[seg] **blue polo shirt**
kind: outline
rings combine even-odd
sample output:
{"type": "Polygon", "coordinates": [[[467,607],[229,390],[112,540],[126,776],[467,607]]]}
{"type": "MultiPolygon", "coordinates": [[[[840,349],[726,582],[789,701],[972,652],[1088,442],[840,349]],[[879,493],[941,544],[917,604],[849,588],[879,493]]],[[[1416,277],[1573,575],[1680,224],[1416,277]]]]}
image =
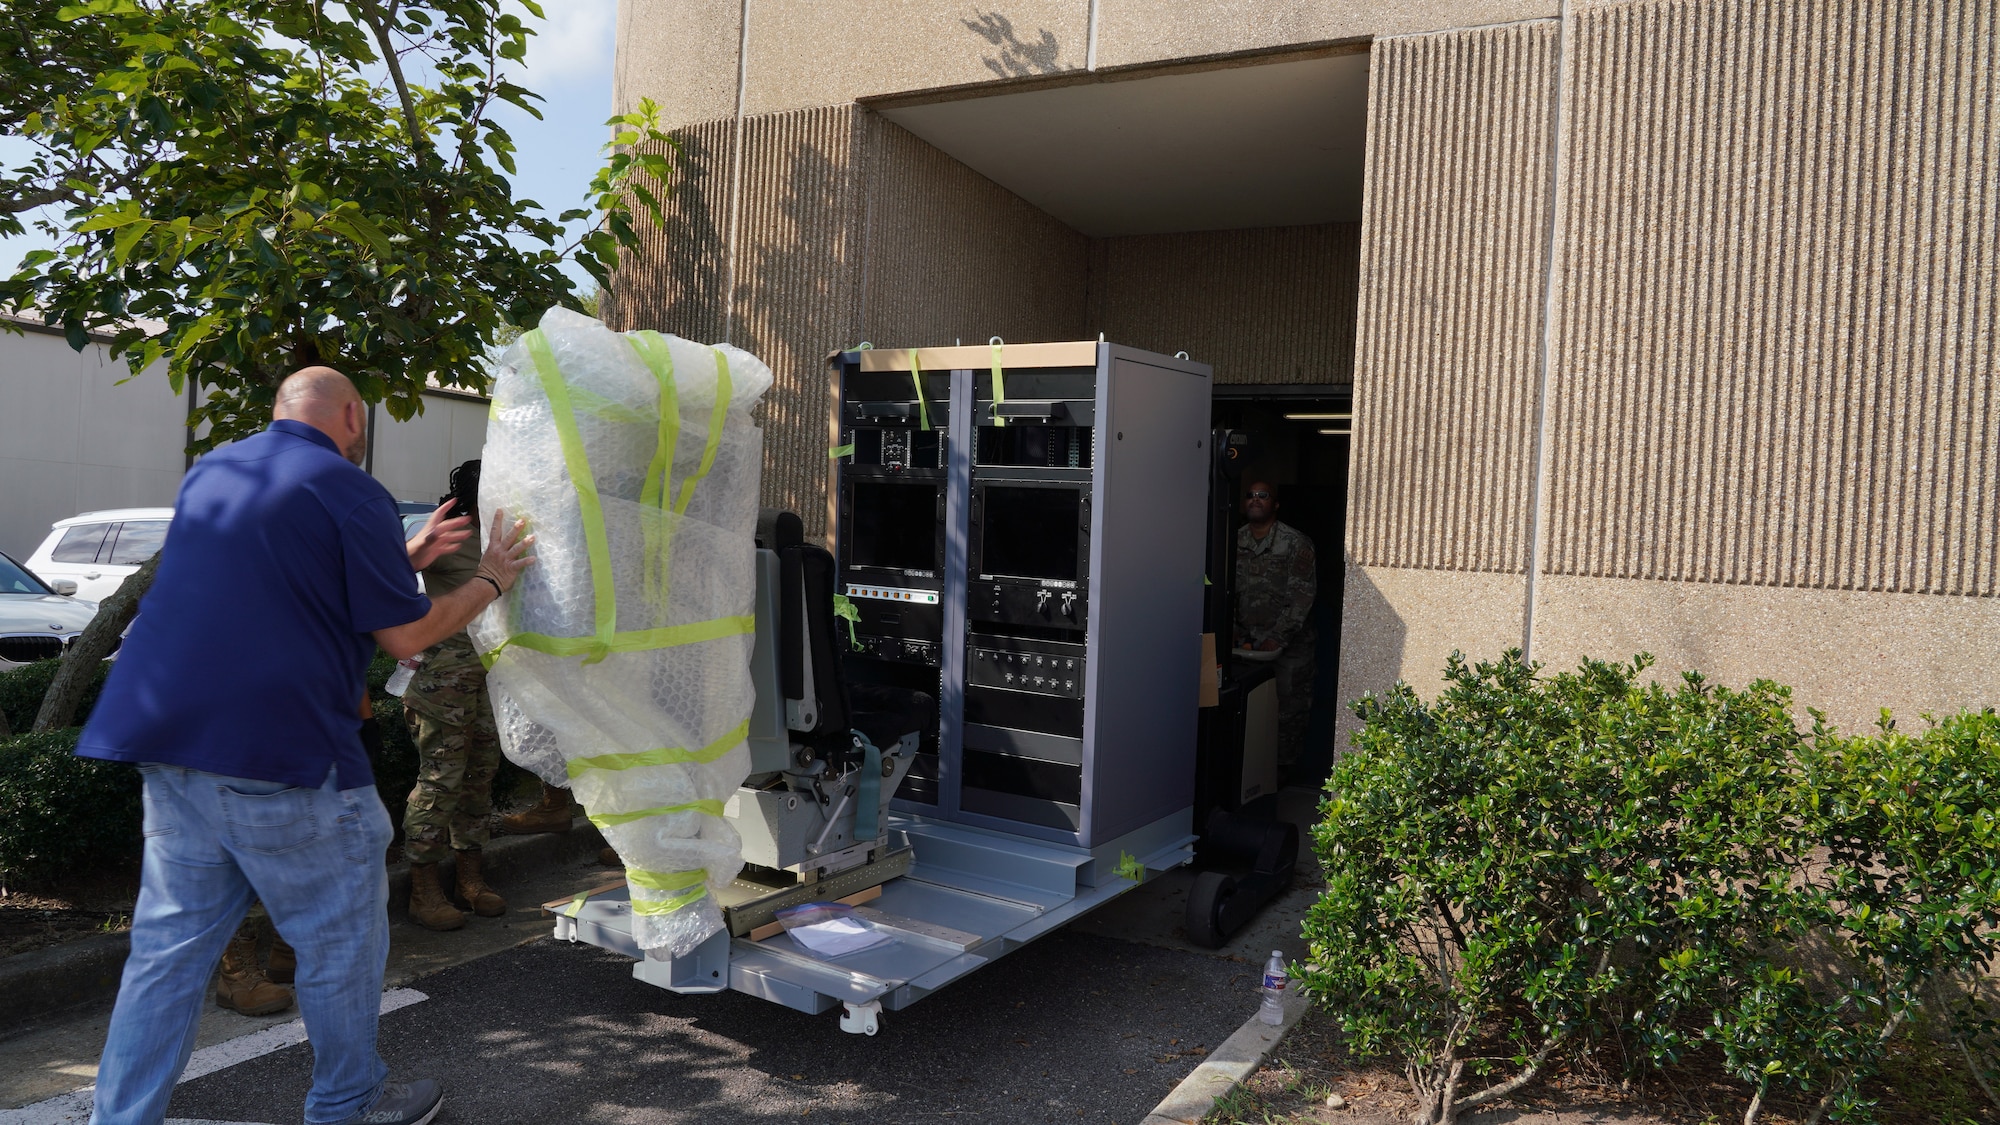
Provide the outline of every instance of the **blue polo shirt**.
{"type": "Polygon", "coordinates": [[[329,437],[301,422],[280,419],[263,432],[203,456],[183,479],[159,568],[77,747],[79,756],[170,764],[231,776],[317,788],[335,766],[342,790],[371,784],[373,776],[358,734],[366,668],[376,647],[371,632],[420,619],[430,609],[410,564],[393,500],[384,487],[342,456],[329,437]]]}

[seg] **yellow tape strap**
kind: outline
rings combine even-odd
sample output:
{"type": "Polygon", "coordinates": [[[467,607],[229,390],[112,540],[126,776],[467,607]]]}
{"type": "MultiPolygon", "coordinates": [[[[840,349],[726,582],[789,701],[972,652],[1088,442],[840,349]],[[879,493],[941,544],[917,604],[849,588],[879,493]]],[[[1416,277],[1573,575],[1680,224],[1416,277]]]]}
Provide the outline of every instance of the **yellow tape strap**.
{"type": "Polygon", "coordinates": [[[523,341],[533,359],[545,393],[550,401],[566,467],[578,494],[593,585],[596,635],[602,647],[586,656],[585,663],[594,663],[603,658],[616,631],[616,607],[606,527],[597,489],[577,425],[567,386],[543,331],[536,329],[524,334],[523,341]]]}
{"type": "Polygon", "coordinates": [[[666,900],[657,901],[635,898],[629,904],[634,915],[655,916],[670,914],[700,899],[707,893],[705,885],[701,885],[666,900]]]}
{"type": "Polygon", "coordinates": [[[731,378],[727,359],[719,348],[712,348],[717,363],[715,397],[702,458],[697,471],[684,482],[673,510],[678,514],[685,514],[695,487],[711,470],[717,453],[729,405],[733,394],[731,378]]]}
{"type": "MultiPolygon", "coordinates": [[[[664,336],[656,332],[642,331],[628,337],[632,347],[654,375],[658,386],[658,433],[655,450],[648,467],[640,501],[643,507],[664,511],[681,424],[677,385],[674,379],[674,365],[669,346],[664,336]]],[[[648,598],[664,611],[667,576],[670,560],[672,530],[661,522],[646,521],[644,535],[644,582],[648,598]]]]}
{"type": "Polygon", "coordinates": [[[1003,344],[997,341],[990,344],[991,376],[995,425],[1004,427],[1007,423],[1005,417],[1001,415],[997,408],[1005,401],[1004,382],[1002,359],[1003,344]]]}
{"type": "Polygon", "coordinates": [[[853,455],[855,448],[853,442],[835,446],[829,449],[828,458],[834,460],[853,455]]]}
{"type": "Polygon", "coordinates": [[[592,824],[600,829],[615,827],[642,819],[682,812],[697,812],[712,816],[720,817],[724,815],[724,802],[712,799],[703,799],[686,803],[621,813],[592,814],[587,817],[592,824]]]}
{"type": "Polygon", "coordinates": [[[585,638],[561,637],[525,632],[514,634],[480,656],[483,665],[490,671],[508,648],[520,648],[560,657],[584,656],[594,662],[609,654],[647,651],[750,634],[755,630],[754,616],[743,615],[644,630],[616,633],[608,643],[596,636],[585,638]]]}
{"type": "Polygon", "coordinates": [[[575,895],[567,906],[559,912],[572,919],[578,917],[582,908],[591,896],[591,892],[583,891],[575,895]]]}
{"type": "Polygon", "coordinates": [[[692,751],[676,747],[667,747],[636,753],[618,753],[572,759],[566,764],[567,776],[575,778],[593,769],[618,770],[683,763],[704,764],[719,759],[748,737],[750,720],[746,719],[719,738],[703,747],[692,751]]]}
{"type": "Polygon", "coordinates": [[[931,429],[927,402],[923,389],[921,379],[920,349],[912,348],[910,352],[911,375],[920,411],[920,428],[927,431],[931,429]]]}
{"type": "Polygon", "coordinates": [[[660,873],[628,868],[626,874],[627,882],[642,889],[675,894],[671,898],[664,900],[645,900],[635,896],[630,900],[633,913],[641,915],[661,915],[677,910],[702,897],[706,892],[704,871],[692,871],[660,873]]]}

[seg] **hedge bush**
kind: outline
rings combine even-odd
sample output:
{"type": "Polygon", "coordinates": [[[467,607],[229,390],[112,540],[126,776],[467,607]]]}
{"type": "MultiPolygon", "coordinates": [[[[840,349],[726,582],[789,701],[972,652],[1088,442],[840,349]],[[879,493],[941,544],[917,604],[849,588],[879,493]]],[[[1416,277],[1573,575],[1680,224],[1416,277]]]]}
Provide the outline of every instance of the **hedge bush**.
{"type": "MultiPolygon", "coordinates": [[[[72,757],[80,727],[0,739],[0,824],[0,883],[45,882],[79,868],[138,854],[141,845],[138,772],[130,766],[72,757]]],[[[402,817],[419,765],[399,700],[382,689],[396,662],[379,653],[369,669],[368,684],[382,735],[382,751],[370,755],[379,794],[400,836],[402,817]]],[[[27,732],[60,663],[51,658],[0,673],[0,709],[14,732],[27,732]]],[[[533,777],[504,759],[494,785],[496,801],[531,788],[533,777]]],[[[90,715],[109,671],[108,663],[97,675],[78,710],[79,724],[90,715]]]]}
{"type": "Polygon", "coordinates": [[[141,818],[139,771],[128,765],[74,757],[79,727],[19,735],[0,742],[0,810],[0,880],[10,885],[31,884],[45,885],[76,871],[131,857],[139,851],[141,818]]]}
{"type": "Polygon", "coordinates": [[[1984,969],[2000,907],[1994,831],[2000,803],[2000,719],[1991,713],[1956,716],[1912,738],[1886,725],[1876,736],[1842,737],[1817,717],[1801,732],[1786,689],[1764,681],[1733,691],[1688,674],[1675,686],[1638,682],[1650,658],[1545,676],[1513,654],[1472,668],[1454,656],[1438,699],[1426,704],[1406,684],[1354,704],[1362,723],[1338,768],[1314,842],[1329,884],[1305,925],[1314,960],[1301,986],[1333,1009],[1357,1054],[1394,1059],[1408,1075],[1425,1121],[1443,1121],[1518,1088],[1559,1057],[1611,1035],[1623,1038],[1631,1056],[1662,1065],[1709,1048],[1753,1091],[1749,1122],[1777,1090],[1806,1099],[1813,1119],[1871,1120],[1855,1082],[1878,1065],[1889,1037],[1921,1007],[1931,1005],[1973,1043],[1999,1026],[1969,1000],[1938,996],[1936,981],[1984,969]]]}
{"type": "MultiPolygon", "coordinates": [[[[44,697],[60,666],[59,657],[34,662],[0,673],[0,714],[4,714],[7,731],[17,735],[31,730],[44,697]]],[[[102,663],[82,698],[77,713],[77,722],[80,726],[95,705],[112,664],[102,663]]]]}

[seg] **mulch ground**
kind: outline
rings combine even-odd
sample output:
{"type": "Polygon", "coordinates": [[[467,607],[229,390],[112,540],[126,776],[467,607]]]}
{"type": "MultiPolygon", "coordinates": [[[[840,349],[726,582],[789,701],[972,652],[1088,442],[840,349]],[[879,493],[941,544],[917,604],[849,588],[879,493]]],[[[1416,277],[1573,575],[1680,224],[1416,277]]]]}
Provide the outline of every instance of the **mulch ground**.
{"type": "Polygon", "coordinates": [[[138,889],[138,865],[135,861],[93,870],[63,881],[58,887],[0,888],[0,957],[26,953],[71,940],[128,929],[138,889]]]}
{"type": "MultiPolygon", "coordinates": [[[[1466,1125],[1709,1125],[1741,1121],[1750,1093],[1712,1058],[1694,1057],[1669,1070],[1648,1072],[1635,1079],[1620,1078],[1626,1069],[1614,1046],[1562,1068],[1479,1113],[1461,1116],[1466,1125]]],[[[1212,1125],[1407,1125],[1416,1104],[1400,1072],[1357,1061],[1348,1053],[1331,1017],[1315,1008],[1287,1036],[1270,1061],[1205,1119],[1212,1125]]],[[[1896,1041],[1882,1073],[1863,1085],[1862,1093],[1876,1101],[1876,1120],[1886,1125],[1983,1125],[2000,1122],[2000,1113],[1986,1102],[1956,1049],[1913,1033],[1896,1041]]],[[[1807,1117],[1812,1106],[1774,1100],[1758,1120],[1774,1125],[1796,1125],[1807,1117]]]]}

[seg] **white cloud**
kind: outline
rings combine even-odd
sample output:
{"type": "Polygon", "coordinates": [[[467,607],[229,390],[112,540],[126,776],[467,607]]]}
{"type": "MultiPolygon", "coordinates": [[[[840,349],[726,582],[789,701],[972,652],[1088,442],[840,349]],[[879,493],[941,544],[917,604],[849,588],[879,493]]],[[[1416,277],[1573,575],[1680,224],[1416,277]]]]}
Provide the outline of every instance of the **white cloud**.
{"type": "Polygon", "coordinates": [[[536,34],[530,38],[522,84],[533,90],[544,93],[577,79],[600,80],[610,72],[614,62],[617,0],[543,0],[544,20],[528,20],[536,34]]]}

